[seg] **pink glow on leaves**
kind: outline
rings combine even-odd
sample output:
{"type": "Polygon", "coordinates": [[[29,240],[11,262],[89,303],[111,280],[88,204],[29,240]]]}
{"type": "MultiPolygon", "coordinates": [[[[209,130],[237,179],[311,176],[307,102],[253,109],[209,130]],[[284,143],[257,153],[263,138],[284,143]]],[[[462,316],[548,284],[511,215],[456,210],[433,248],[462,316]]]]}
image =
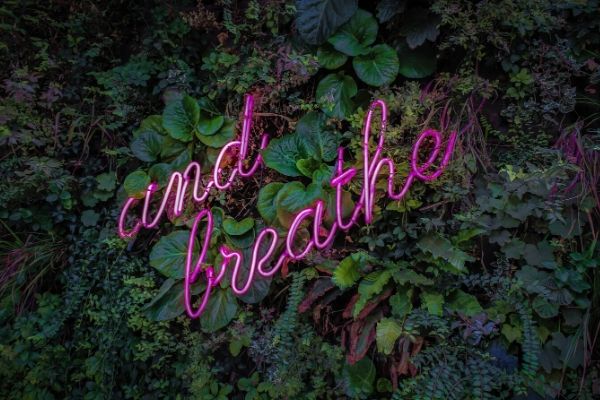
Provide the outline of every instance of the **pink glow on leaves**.
{"type": "MultiPolygon", "coordinates": [[[[252,249],[250,267],[244,282],[240,282],[240,269],[243,264],[243,253],[223,246],[219,250],[222,260],[216,275],[213,266],[205,266],[205,259],[211,241],[213,226],[213,218],[209,208],[202,209],[195,218],[191,229],[185,266],[184,285],[184,301],[187,314],[192,318],[198,318],[205,309],[212,290],[231,268],[231,287],[236,295],[243,295],[249,290],[256,274],[265,277],[273,276],[287,261],[303,259],[312,249],[322,250],[332,244],[339,230],[346,231],[356,225],[362,212],[366,224],[372,223],[377,180],[385,167],[387,171],[387,197],[396,201],[401,200],[408,192],[415,179],[430,181],[437,179],[449,163],[457,138],[456,131],[450,134],[438,167],[431,172],[427,172],[439,157],[443,142],[442,133],[429,128],[421,133],[412,148],[409,173],[401,188],[397,191],[395,182],[396,166],[391,158],[382,158],[387,120],[387,106],[383,100],[374,100],[367,114],[363,129],[363,182],[361,196],[346,221],[343,216],[343,187],[351,182],[358,171],[353,167],[344,170],[344,148],[338,149],[338,157],[334,174],[329,184],[335,188],[335,221],[328,230],[322,227],[325,211],[325,201],[317,200],[315,204],[300,211],[295,217],[286,235],[281,240],[273,227],[266,227],[259,232],[252,249]],[[377,108],[381,109],[380,127],[375,151],[372,155],[369,148],[372,119],[377,108]],[[309,231],[309,236],[299,248],[293,248],[300,224],[312,218],[312,227],[309,231]],[[194,310],[191,286],[199,283],[201,276],[206,286],[198,308],[194,310]],[[193,262],[194,246],[200,225],[206,219],[204,237],[197,261],[193,262]],[[425,141],[433,141],[433,146],[425,162],[420,164],[419,155],[425,141]],[[283,250],[278,257],[273,257],[279,243],[283,245],[283,250]],[[275,259],[275,265],[268,269],[275,259]]],[[[250,178],[263,164],[262,156],[257,155],[249,168],[245,167],[251,130],[254,101],[253,96],[247,94],[245,106],[241,138],[227,143],[219,152],[210,181],[202,188],[200,165],[196,162],[190,163],[183,173],[175,172],[171,175],[154,217],[150,218],[151,200],[158,187],[155,182],[148,186],[144,200],[141,217],[129,231],[125,226],[127,215],[139,200],[128,198],[121,212],[118,222],[118,233],[123,238],[132,238],[143,228],[153,228],[157,226],[174,196],[173,212],[176,217],[182,215],[189,186],[192,180],[192,198],[195,203],[203,203],[212,189],[219,191],[228,190],[237,178],[250,178]],[[230,153],[237,148],[237,161],[225,177],[221,165],[226,154],[230,153]]],[[[260,148],[264,149],[268,143],[268,135],[262,135],[260,148]]]]}

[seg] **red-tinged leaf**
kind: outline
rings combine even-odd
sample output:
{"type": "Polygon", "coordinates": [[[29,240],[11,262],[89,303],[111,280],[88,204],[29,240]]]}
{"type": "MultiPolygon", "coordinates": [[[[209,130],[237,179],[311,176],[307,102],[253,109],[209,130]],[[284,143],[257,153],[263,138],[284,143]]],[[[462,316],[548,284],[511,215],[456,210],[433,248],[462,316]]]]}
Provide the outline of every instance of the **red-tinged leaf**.
{"type": "Polygon", "coordinates": [[[379,304],[380,303],[392,294],[392,289],[388,289],[382,293],[372,300],[367,303],[363,309],[359,314],[356,319],[362,319],[368,316],[379,304]]]}
{"type": "Polygon", "coordinates": [[[288,276],[289,272],[288,265],[290,260],[288,259],[286,259],[283,263],[282,267],[281,268],[281,277],[284,279],[288,276]]]}
{"type": "Polygon", "coordinates": [[[335,286],[330,278],[318,278],[309,290],[307,295],[299,306],[299,312],[301,313],[305,312],[312,306],[315,301],[321,297],[335,286]]]}
{"type": "Polygon", "coordinates": [[[342,318],[348,319],[352,317],[353,313],[354,306],[359,299],[361,294],[355,293],[348,303],[342,314],[342,318]]]}
{"type": "Polygon", "coordinates": [[[351,365],[362,359],[367,353],[372,344],[375,342],[376,334],[375,326],[383,316],[383,312],[380,310],[376,313],[371,315],[365,319],[356,321],[350,325],[350,334],[349,353],[347,356],[347,362],[351,365]]]}

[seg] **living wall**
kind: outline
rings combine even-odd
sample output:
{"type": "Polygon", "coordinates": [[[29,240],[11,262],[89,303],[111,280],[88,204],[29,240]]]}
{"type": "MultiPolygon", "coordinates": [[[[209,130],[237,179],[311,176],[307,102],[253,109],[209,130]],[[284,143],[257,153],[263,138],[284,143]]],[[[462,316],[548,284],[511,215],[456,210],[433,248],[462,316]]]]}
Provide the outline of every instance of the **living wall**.
{"type": "MultiPolygon", "coordinates": [[[[100,398],[291,399],[590,399],[600,395],[598,338],[600,330],[600,192],[600,16],[598,0],[408,1],[317,0],[109,1],[102,2],[7,0],[0,5],[1,58],[0,147],[0,397],[7,399],[100,398]],[[382,98],[390,108],[383,153],[397,164],[396,185],[408,178],[412,144],[425,128],[458,135],[452,158],[442,175],[432,182],[416,181],[401,202],[386,197],[386,176],[378,181],[372,221],[338,234],[332,245],[285,264],[272,278],[255,279],[248,293],[236,297],[227,277],[214,287],[205,312],[196,320],[185,315],[183,276],[191,224],[200,207],[190,203],[179,217],[169,210],[156,229],[142,229],[134,238],[122,239],[117,233],[118,216],[127,197],[143,198],[151,181],[163,195],[169,175],[197,160],[208,177],[223,146],[240,135],[246,93],[255,101],[249,152],[265,162],[252,178],[236,180],[228,191],[211,191],[203,205],[211,209],[215,224],[206,263],[218,265],[220,245],[240,250],[247,258],[259,230],[272,225],[283,235],[299,211],[321,199],[331,205],[335,190],[327,184],[334,171],[338,146],[346,147],[346,166],[356,166],[358,177],[343,188],[345,205],[357,204],[362,188],[362,129],[371,101],[382,98]],[[265,149],[259,149],[263,131],[272,137],[265,149]]],[[[194,285],[196,306],[206,285],[194,285]]],[[[320,234],[327,235],[333,217],[328,215],[320,234]]],[[[377,109],[372,134],[376,134],[381,113],[377,109]]],[[[130,227],[140,213],[132,212],[126,223],[130,227]]],[[[301,226],[300,242],[309,232],[301,226]]]]}

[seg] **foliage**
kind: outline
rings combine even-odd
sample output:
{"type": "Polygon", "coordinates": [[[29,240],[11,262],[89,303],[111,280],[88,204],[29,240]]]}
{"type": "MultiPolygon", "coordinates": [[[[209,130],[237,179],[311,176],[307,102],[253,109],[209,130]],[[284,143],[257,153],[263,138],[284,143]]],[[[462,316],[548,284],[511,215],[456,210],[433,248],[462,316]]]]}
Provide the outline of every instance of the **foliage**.
{"type": "MultiPolygon", "coordinates": [[[[379,0],[374,2],[330,0],[171,1],[44,2],[7,0],[0,5],[0,96],[0,398],[39,398],[362,399],[593,398],[600,396],[597,365],[600,318],[599,266],[600,168],[600,46],[598,0],[551,1],[379,0]],[[182,279],[194,204],[190,201],[179,216],[169,207],[158,230],[144,230],[134,239],[118,239],[115,224],[126,197],[145,198],[150,183],[161,199],[170,175],[197,160],[204,175],[211,171],[224,144],[239,136],[245,93],[253,93],[256,103],[249,152],[261,156],[265,164],[253,178],[239,181],[227,192],[210,191],[206,201],[215,221],[206,263],[217,264],[219,246],[239,249],[244,257],[241,276],[247,275],[251,248],[258,231],[268,224],[285,233],[298,211],[322,199],[327,207],[322,234],[332,227],[335,192],[329,183],[340,146],[346,147],[345,158],[362,178],[362,127],[371,100],[384,99],[389,106],[384,155],[396,161],[398,186],[407,178],[412,142],[426,127],[459,134],[457,146],[447,170],[435,182],[415,182],[402,202],[386,198],[383,178],[378,182],[373,223],[338,234],[332,246],[285,265],[274,278],[255,280],[246,295],[234,296],[228,276],[214,289],[205,313],[196,321],[184,316],[182,279]],[[262,132],[272,137],[265,149],[259,150],[262,132]]],[[[344,209],[350,210],[359,200],[363,179],[355,179],[343,188],[344,209]]],[[[194,296],[206,289],[195,284],[194,296]]]]}

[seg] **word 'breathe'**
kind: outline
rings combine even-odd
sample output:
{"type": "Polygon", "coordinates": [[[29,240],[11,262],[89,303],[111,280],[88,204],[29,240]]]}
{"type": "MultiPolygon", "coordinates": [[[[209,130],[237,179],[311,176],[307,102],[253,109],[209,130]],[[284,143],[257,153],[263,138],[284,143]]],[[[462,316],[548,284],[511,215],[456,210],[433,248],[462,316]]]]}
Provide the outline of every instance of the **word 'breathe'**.
{"type": "MultiPolygon", "coordinates": [[[[343,189],[357,174],[356,167],[344,168],[344,148],[339,148],[337,161],[330,184],[335,190],[335,219],[327,231],[323,226],[325,202],[318,199],[310,206],[298,212],[285,235],[281,237],[274,227],[266,227],[259,232],[252,247],[250,266],[243,283],[238,282],[243,259],[241,251],[222,246],[218,249],[223,259],[217,271],[211,266],[204,266],[213,230],[213,217],[209,208],[205,207],[194,218],[188,243],[184,279],[184,301],[187,314],[192,318],[198,318],[206,308],[213,287],[220,283],[227,271],[231,269],[231,288],[237,296],[242,295],[249,291],[256,273],[264,277],[273,276],[286,262],[303,259],[312,249],[321,250],[331,245],[339,231],[346,231],[358,223],[361,213],[366,224],[372,223],[376,184],[381,173],[387,169],[387,197],[395,201],[402,200],[415,180],[431,181],[439,177],[448,164],[456,143],[457,133],[451,132],[442,155],[442,133],[432,129],[425,130],[418,137],[412,148],[409,173],[401,188],[397,189],[395,181],[396,167],[393,159],[382,157],[387,119],[387,106],[383,100],[375,100],[371,105],[365,119],[362,133],[363,172],[361,193],[351,212],[343,212],[343,189]],[[374,110],[381,108],[380,128],[374,153],[370,149],[370,133],[374,110]],[[197,284],[202,276],[207,283],[198,307],[194,309],[192,297],[192,285],[197,284]],[[206,229],[197,261],[193,261],[194,247],[200,224],[206,219],[206,229]],[[300,250],[294,248],[300,227],[307,221],[310,234],[300,250]],[[426,162],[419,164],[422,144],[426,141],[433,141],[426,162]],[[282,250],[278,257],[274,254],[281,244],[282,250]],[[434,168],[434,162],[440,158],[439,165],[434,168]]],[[[221,191],[229,189],[237,177],[249,178],[263,165],[261,154],[256,155],[254,161],[247,163],[254,102],[252,95],[246,95],[245,106],[241,137],[226,144],[219,153],[211,177],[205,185],[202,181],[200,164],[192,161],[183,172],[174,172],[170,177],[154,217],[149,216],[153,194],[158,190],[158,184],[152,183],[148,186],[143,202],[141,218],[128,231],[125,227],[128,211],[139,201],[134,198],[128,198],[121,212],[118,223],[118,233],[123,238],[133,237],[143,228],[153,228],[157,226],[168,204],[173,204],[173,215],[181,216],[190,189],[193,202],[200,203],[204,202],[212,190],[221,191]],[[229,175],[224,178],[222,165],[226,154],[237,154],[237,159],[229,170],[229,175]]],[[[268,136],[264,134],[261,139],[260,150],[268,145],[268,136]]]]}

